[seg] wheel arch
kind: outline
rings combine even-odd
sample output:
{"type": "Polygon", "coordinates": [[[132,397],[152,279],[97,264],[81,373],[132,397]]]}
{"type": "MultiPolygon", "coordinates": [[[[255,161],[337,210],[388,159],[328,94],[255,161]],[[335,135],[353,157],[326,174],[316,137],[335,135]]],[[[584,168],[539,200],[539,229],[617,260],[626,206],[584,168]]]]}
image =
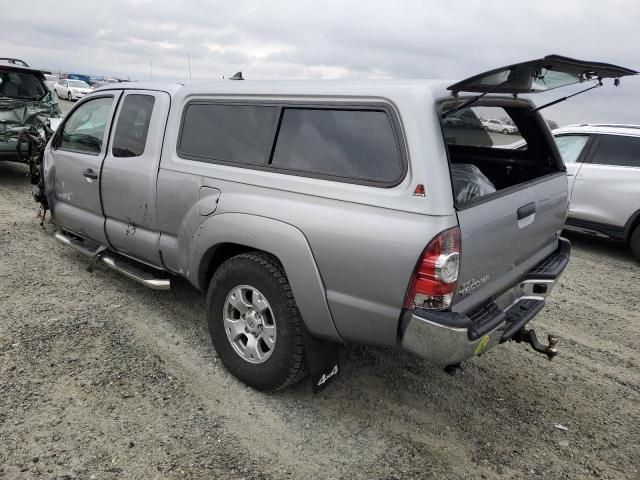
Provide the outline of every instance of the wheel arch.
{"type": "Polygon", "coordinates": [[[281,264],[289,281],[297,305],[305,325],[311,334],[322,339],[341,342],[342,340],[335,327],[326,297],[326,290],[309,244],[303,233],[297,228],[284,222],[265,217],[239,213],[224,213],[213,216],[202,223],[192,238],[188,263],[187,276],[190,282],[202,290],[206,290],[209,282],[218,267],[227,259],[244,252],[258,250],[274,256],[281,264]]]}
{"type": "Polygon", "coordinates": [[[636,228],[640,226],[640,208],[632,214],[626,223],[624,229],[624,241],[629,242],[633,233],[636,228]]]}

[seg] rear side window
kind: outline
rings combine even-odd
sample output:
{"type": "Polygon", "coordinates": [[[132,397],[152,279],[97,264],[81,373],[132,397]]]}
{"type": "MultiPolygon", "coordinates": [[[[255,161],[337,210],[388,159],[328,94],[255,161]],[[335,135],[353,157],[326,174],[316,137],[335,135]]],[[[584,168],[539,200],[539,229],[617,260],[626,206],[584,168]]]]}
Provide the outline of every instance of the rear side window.
{"type": "Polygon", "coordinates": [[[592,164],[625,166],[630,167],[640,167],[640,138],[615,135],[599,135],[598,142],[596,148],[591,160],[592,164]]]}
{"type": "Polygon", "coordinates": [[[144,153],[150,120],[156,98],[150,95],[130,94],[125,97],[117,122],[113,143],[112,152],[114,157],[137,157],[144,153]]]}
{"type": "Polygon", "coordinates": [[[554,137],[558,148],[565,163],[575,163],[578,159],[589,137],[588,135],[565,135],[554,137]]]}
{"type": "Polygon", "coordinates": [[[213,163],[219,161],[255,165],[266,165],[270,153],[274,130],[277,120],[278,107],[268,106],[254,106],[193,103],[187,106],[184,116],[178,152],[183,157],[213,163]]]}
{"type": "Polygon", "coordinates": [[[323,175],[354,178],[379,182],[393,182],[400,178],[402,171],[402,162],[391,122],[385,111],[369,110],[349,110],[285,108],[283,112],[278,136],[271,164],[276,168],[323,175]]]}

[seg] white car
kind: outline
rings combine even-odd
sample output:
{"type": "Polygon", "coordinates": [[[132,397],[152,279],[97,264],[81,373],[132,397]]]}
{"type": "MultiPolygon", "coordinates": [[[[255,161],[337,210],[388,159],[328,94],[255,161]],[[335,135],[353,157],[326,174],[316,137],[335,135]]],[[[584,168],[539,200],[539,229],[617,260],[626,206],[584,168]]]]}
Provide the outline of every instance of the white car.
{"type": "MultiPolygon", "coordinates": [[[[627,243],[635,257],[640,261],[640,125],[594,124],[569,125],[552,131],[567,170],[570,204],[565,229],[608,238],[627,243]]],[[[525,141],[518,141],[506,147],[521,150],[526,148],[525,141]]]]}
{"type": "Polygon", "coordinates": [[[513,134],[518,133],[518,128],[512,125],[510,125],[501,121],[497,120],[489,119],[491,120],[483,120],[482,123],[486,130],[492,132],[496,132],[506,134],[513,134]]]}
{"type": "Polygon", "coordinates": [[[82,99],[87,94],[93,91],[90,85],[83,81],[71,79],[62,79],[55,85],[54,89],[59,98],[62,98],[70,101],[82,99]]]}

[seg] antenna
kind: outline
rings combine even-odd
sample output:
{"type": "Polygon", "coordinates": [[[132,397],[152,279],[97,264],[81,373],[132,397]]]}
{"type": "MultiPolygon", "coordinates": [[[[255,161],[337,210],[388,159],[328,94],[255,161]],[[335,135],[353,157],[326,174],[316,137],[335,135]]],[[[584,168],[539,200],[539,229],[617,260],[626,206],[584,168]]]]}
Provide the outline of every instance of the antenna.
{"type": "Polygon", "coordinates": [[[152,59],[150,59],[150,80],[154,79],[153,78],[153,66],[152,59]]]}
{"type": "Polygon", "coordinates": [[[243,76],[241,71],[237,71],[233,76],[228,79],[232,80],[244,80],[243,76]]]}
{"type": "Polygon", "coordinates": [[[193,79],[192,78],[191,73],[191,71],[190,56],[188,52],[187,54],[188,64],[189,76],[189,80],[193,79]]]}

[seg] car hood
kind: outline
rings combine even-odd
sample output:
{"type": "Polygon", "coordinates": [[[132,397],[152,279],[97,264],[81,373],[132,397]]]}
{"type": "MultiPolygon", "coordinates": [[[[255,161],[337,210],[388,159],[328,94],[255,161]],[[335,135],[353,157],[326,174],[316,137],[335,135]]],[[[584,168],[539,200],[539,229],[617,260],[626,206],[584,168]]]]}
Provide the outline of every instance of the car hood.
{"type": "Polygon", "coordinates": [[[16,139],[18,134],[23,128],[27,128],[31,126],[38,128],[44,124],[49,123],[51,118],[60,118],[60,111],[56,97],[49,92],[42,100],[37,101],[11,98],[0,96],[0,142],[5,142],[16,139]]]}

